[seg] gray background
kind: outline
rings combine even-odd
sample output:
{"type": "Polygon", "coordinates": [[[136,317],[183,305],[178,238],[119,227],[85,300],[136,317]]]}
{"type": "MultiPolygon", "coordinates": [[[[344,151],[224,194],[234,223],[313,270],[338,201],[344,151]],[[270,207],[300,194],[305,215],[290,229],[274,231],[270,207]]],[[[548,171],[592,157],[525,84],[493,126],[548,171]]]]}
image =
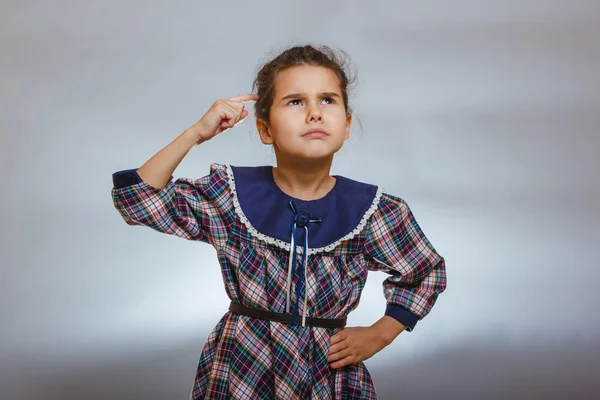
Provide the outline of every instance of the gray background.
{"type": "MultiPolygon", "coordinates": [[[[447,261],[449,286],[429,316],[367,362],[381,399],[482,399],[589,398],[600,389],[600,334],[598,251],[600,245],[599,134],[600,3],[596,1],[328,1],[324,2],[74,1],[4,1],[0,19],[2,212],[0,298],[0,399],[187,399],[204,340],[228,306],[213,248],[124,224],[111,202],[112,172],[139,166],[202,116],[215,99],[249,92],[256,68],[269,54],[295,44],[325,44],[347,50],[357,68],[360,81],[352,101],[363,124],[336,157],[333,173],[377,184],[408,202],[429,239],[447,261]]],[[[207,174],[210,162],[229,162],[235,165],[273,164],[272,152],[258,141],[251,116],[245,123],[192,151],[174,175],[196,177],[207,174]]],[[[359,308],[350,317],[350,325],[370,325],[383,314],[385,306],[381,286],[384,274],[371,274],[359,308]]]]}

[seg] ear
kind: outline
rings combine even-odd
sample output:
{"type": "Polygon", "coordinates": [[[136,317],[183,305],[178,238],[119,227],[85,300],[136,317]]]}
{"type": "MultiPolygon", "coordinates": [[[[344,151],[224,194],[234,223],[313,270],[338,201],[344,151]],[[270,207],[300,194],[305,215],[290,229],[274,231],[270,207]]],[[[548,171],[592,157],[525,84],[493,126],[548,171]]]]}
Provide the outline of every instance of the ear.
{"type": "Polygon", "coordinates": [[[350,130],[352,122],[352,114],[347,114],[346,121],[345,136],[345,140],[349,139],[350,135],[350,130]]]}
{"type": "Polygon", "coordinates": [[[262,143],[266,145],[274,144],[273,143],[274,141],[272,136],[270,132],[270,129],[269,124],[262,120],[257,118],[256,121],[256,127],[260,137],[262,143]]]}

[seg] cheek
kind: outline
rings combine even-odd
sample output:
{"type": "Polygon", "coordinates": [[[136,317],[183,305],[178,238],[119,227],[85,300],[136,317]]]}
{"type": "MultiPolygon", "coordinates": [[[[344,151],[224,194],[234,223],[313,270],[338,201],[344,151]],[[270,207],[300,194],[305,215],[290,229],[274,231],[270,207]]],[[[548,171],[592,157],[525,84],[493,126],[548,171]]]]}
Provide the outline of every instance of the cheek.
{"type": "Polygon", "coordinates": [[[342,107],[332,107],[328,108],[323,109],[331,118],[342,120],[345,122],[346,118],[346,113],[344,108],[342,107]]]}
{"type": "Polygon", "coordinates": [[[276,141],[280,143],[289,141],[290,133],[296,130],[294,127],[298,125],[292,122],[292,118],[282,118],[280,115],[279,118],[272,118],[271,123],[271,131],[272,135],[276,141]]]}
{"type": "Polygon", "coordinates": [[[271,117],[271,124],[275,130],[279,131],[284,130],[290,127],[297,126],[299,122],[304,122],[304,115],[297,110],[291,109],[285,109],[287,110],[280,111],[271,117]]]}

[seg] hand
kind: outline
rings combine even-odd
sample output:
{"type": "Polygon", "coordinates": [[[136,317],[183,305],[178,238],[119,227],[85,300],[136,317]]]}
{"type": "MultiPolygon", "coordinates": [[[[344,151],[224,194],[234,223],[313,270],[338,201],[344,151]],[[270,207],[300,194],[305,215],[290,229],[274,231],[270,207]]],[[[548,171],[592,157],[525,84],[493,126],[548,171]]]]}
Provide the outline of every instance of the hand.
{"type": "Polygon", "coordinates": [[[339,368],[344,366],[361,362],[371,357],[389,344],[382,338],[378,329],[371,327],[352,327],[344,329],[333,335],[330,339],[330,344],[328,362],[332,362],[330,368],[339,368]]]}
{"type": "Polygon", "coordinates": [[[252,94],[247,94],[233,97],[227,100],[217,100],[201,119],[198,122],[188,129],[195,137],[198,143],[208,140],[228,129],[233,127],[247,117],[248,112],[245,108],[245,102],[254,101],[258,99],[258,95],[252,94]]]}

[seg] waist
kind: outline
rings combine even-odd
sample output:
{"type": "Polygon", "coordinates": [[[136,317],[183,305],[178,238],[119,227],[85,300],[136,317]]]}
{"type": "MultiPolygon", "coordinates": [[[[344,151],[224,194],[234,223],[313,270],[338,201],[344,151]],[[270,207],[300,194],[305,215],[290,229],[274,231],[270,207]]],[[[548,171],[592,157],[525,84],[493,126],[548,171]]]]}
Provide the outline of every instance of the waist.
{"type": "MultiPolygon", "coordinates": [[[[252,317],[260,319],[291,324],[296,324],[300,325],[302,322],[302,316],[297,316],[296,320],[292,322],[292,315],[290,314],[273,312],[246,306],[232,301],[229,306],[229,310],[234,313],[252,317]]],[[[341,328],[345,327],[347,319],[346,317],[338,319],[331,319],[311,317],[306,317],[306,325],[325,328],[341,328]]]]}

